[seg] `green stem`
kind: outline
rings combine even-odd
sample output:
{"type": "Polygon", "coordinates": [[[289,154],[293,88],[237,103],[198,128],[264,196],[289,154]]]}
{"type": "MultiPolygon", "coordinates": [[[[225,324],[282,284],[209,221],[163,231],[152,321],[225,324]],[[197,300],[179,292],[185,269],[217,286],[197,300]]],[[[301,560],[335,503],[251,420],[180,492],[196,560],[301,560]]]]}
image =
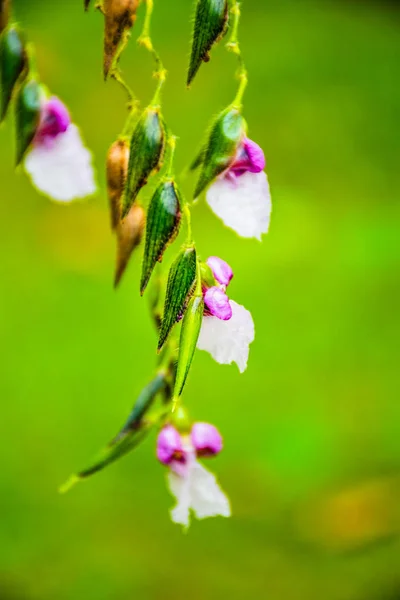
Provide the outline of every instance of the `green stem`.
{"type": "Polygon", "coordinates": [[[172,178],[173,176],[173,166],[176,147],[176,143],[177,139],[176,136],[172,135],[169,138],[168,143],[170,150],[169,163],[167,169],[167,177],[172,178]]]}
{"type": "Polygon", "coordinates": [[[241,50],[238,38],[238,33],[241,13],[240,4],[237,0],[231,0],[230,14],[232,19],[232,26],[230,38],[226,46],[228,50],[237,56],[239,63],[239,70],[237,76],[239,80],[239,86],[233,105],[240,109],[244,93],[246,89],[248,81],[247,71],[245,65],[241,52],[241,50]]]}
{"type": "Polygon", "coordinates": [[[154,76],[158,81],[158,85],[154,96],[152,100],[152,105],[156,106],[160,104],[160,100],[161,90],[165,82],[167,73],[166,69],[164,67],[160,57],[153,45],[150,32],[151,26],[151,21],[154,5],[153,0],[146,0],[146,14],[142,32],[138,39],[138,44],[140,45],[150,52],[156,65],[156,71],[154,72],[154,76]]]}
{"type": "Polygon", "coordinates": [[[187,242],[188,246],[193,244],[193,239],[191,223],[191,213],[189,205],[186,201],[183,208],[183,212],[186,218],[187,226],[187,242]]]}

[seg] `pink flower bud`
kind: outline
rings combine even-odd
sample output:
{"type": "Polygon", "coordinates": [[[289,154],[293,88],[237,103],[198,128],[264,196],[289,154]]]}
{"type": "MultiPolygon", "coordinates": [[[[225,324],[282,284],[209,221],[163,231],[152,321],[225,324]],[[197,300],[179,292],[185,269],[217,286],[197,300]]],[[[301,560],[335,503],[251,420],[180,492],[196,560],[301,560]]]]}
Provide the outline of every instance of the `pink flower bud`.
{"type": "Polygon", "coordinates": [[[212,256],[207,259],[207,264],[211,269],[215,279],[222,285],[226,287],[228,286],[233,277],[233,272],[230,266],[224,261],[218,257],[212,256]]]}
{"type": "Polygon", "coordinates": [[[240,149],[234,163],[230,169],[236,176],[242,175],[246,172],[259,173],[265,169],[266,163],[264,153],[261,147],[253,141],[245,137],[243,144],[240,149]]]}
{"type": "Polygon", "coordinates": [[[191,440],[194,448],[198,456],[207,457],[214,456],[219,453],[220,453],[223,447],[223,442],[222,437],[216,427],[211,424],[200,422],[193,424],[191,432],[191,440]]]}
{"type": "Polygon", "coordinates": [[[64,104],[56,97],[51,97],[44,105],[42,109],[41,121],[37,135],[38,139],[48,138],[53,139],[61,133],[64,133],[68,128],[71,122],[68,111],[64,104]]]}
{"type": "Polygon", "coordinates": [[[185,450],[184,450],[181,437],[178,431],[171,425],[166,425],[160,432],[157,439],[157,448],[156,452],[158,460],[165,465],[171,465],[171,463],[175,462],[185,463],[186,459],[185,450]]]}
{"type": "Polygon", "coordinates": [[[222,320],[227,321],[231,319],[232,315],[232,309],[228,297],[224,291],[217,287],[211,287],[205,292],[204,299],[206,308],[206,312],[222,320]]]}

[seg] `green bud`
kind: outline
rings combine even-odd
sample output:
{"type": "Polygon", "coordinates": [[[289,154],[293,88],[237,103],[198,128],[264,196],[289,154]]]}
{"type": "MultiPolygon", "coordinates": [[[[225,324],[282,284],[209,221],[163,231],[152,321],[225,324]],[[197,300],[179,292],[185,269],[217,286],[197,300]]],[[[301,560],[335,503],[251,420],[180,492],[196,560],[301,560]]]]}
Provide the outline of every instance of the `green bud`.
{"type": "Polygon", "coordinates": [[[198,0],[196,10],[191,55],[187,81],[187,85],[190,85],[200,67],[202,62],[208,62],[210,58],[209,53],[212,47],[226,32],[228,16],[228,0],[198,0]]]}
{"type": "Polygon", "coordinates": [[[181,204],[179,191],[174,181],[168,180],[161,183],[154,194],[150,203],[147,216],[146,239],[141,281],[141,295],[145,290],[154,268],[157,262],[161,262],[165,251],[167,247],[176,237],[178,233],[181,216],[181,204]]]}
{"type": "Polygon", "coordinates": [[[214,277],[213,273],[211,269],[207,263],[201,261],[200,264],[201,280],[205,283],[207,287],[213,287],[217,285],[217,283],[214,277]]]}
{"type": "Polygon", "coordinates": [[[40,84],[35,79],[31,79],[24,82],[18,92],[16,99],[16,119],[17,149],[16,162],[17,166],[21,162],[35,135],[40,121],[42,92],[40,84]]]}
{"type": "Polygon", "coordinates": [[[173,263],[169,272],[164,308],[164,312],[160,332],[158,347],[158,351],[161,350],[173,327],[182,315],[185,309],[185,304],[188,296],[192,290],[196,279],[196,251],[194,246],[190,246],[182,249],[173,263]]]}
{"type": "Polygon", "coordinates": [[[201,173],[194,194],[194,198],[197,198],[200,194],[216,177],[222,173],[233,163],[238,146],[244,133],[244,121],[239,111],[235,108],[229,107],[218,116],[212,128],[203,160],[201,173]]]}
{"type": "Polygon", "coordinates": [[[10,4],[9,0],[0,0],[0,35],[2,32],[6,27],[8,23],[9,17],[10,8],[10,4]]]}
{"type": "Polygon", "coordinates": [[[165,145],[165,129],[158,108],[150,107],[145,110],[138,123],[133,133],[130,146],[130,152],[127,183],[126,189],[122,201],[122,217],[126,215],[136,198],[142,187],[147,183],[148,179],[154,170],[158,170],[162,162],[165,145]]]}
{"type": "Polygon", "coordinates": [[[0,76],[1,98],[1,106],[0,121],[4,120],[16,84],[26,65],[26,54],[24,45],[24,41],[21,34],[17,28],[13,26],[5,30],[0,39],[0,76]]]}
{"type": "Polygon", "coordinates": [[[174,398],[180,398],[190,369],[200,332],[204,309],[204,302],[202,296],[193,296],[190,300],[183,320],[180,337],[179,353],[176,377],[174,391],[174,398]]]}

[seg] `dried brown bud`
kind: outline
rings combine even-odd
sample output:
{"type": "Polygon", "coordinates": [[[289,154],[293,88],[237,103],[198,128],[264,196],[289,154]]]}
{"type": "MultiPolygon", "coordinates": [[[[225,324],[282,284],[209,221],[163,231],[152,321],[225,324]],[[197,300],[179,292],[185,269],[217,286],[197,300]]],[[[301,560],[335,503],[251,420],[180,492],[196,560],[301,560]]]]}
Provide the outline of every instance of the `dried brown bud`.
{"type": "Polygon", "coordinates": [[[143,234],[145,226],[145,212],[142,206],[134,204],[131,208],[126,218],[121,221],[117,228],[117,256],[114,286],[117,287],[125,271],[132,253],[136,247],[140,244],[143,234]]]}
{"type": "Polygon", "coordinates": [[[8,23],[9,18],[10,6],[10,0],[0,0],[0,33],[4,30],[8,23]]]}
{"type": "Polygon", "coordinates": [[[121,218],[121,198],[124,191],[127,175],[129,159],[129,144],[124,140],[120,139],[113,143],[108,152],[106,165],[107,187],[110,208],[111,220],[111,226],[114,231],[117,227],[121,218]]]}
{"type": "Polygon", "coordinates": [[[103,5],[105,20],[104,45],[104,77],[107,78],[117,51],[125,33],[131,29],[135,21],[139,0],[105,0],[103,5]]]}

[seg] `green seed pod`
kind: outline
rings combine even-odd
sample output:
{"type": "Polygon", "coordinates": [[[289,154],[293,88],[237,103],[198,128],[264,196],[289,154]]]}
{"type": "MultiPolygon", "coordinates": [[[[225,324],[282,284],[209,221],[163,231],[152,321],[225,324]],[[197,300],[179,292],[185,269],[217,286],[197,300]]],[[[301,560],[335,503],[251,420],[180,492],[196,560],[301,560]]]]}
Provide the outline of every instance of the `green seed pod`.
{"type": "Polygon", "coordinates": [[[181,396],[190,369],[200,332],[203,317],[204,307],[203,296],[194,296],[190,299],[182,324],[180,338],[178,364],[174,390],[174,398],[176,399],[181,396]]]}
{"type": "Polygon", "coordinates": [[[143,295],[156,263],[162,261],[163,255],[168,245],[172,243],[177,236],[181,219],[181,205],[180,194],[174,180],[168,180],[161,183],[156,190],[150,203],[147,216],[146,239],[141,281],[141,294],[143,295]]]}
{"type": "Polygon", "coordinates": [[[10,8],[10,4],[9,0],[0,0],[0,35],[2,32],[6,27],[8,23],[9,19],[10,8]]]}
{"type": "Polygon", "coordinates": [[[165,147],[165,128],[160,114],[158,109],[153,107],[148,107],[144,112],[134,130],[131,141],[127,183],[124,195],[122,201],[122,218],[127,214],[142,187],[147,183],[148,179],[154,170],[158,170],[161,166],[165,147]]]}
{"type": "Polygon", "coordinates": [[[245,132],[244,121],[239,111],[235,108],[229,107],[219,115],[212,128],[202,163],[202,168],[194,195],[196,199],[200,194],[215,178],[226,170],[233,162],[240,142],[245,132]]]}
{"type": "Polygon", "coordinates": [[[0,122],[5,118],[16,83],[26,67],[26,56],[24,40],[19,30],[13,26],[4,31],[0,39],[0,76],[1,98],[1,105],[0,122]]]}
{"type": "Polygon", "coordinates": [[[39,84],[36,80],[32,79],[25,81],[20,88],[16,97],[16,131],[17,143],[16,164],[18,165],[22,160],[26,152],[34,138],[39,125],[41,112],[41,101],[43,93],[39,84]]]}
{"type": "Polygon", "coordinates": [[[106,167],[107,191],[109,201],[111,221],[111,227],[114,231],[120,222],[121,216],[121,201],[124,191],[127,177],[129,158],[129,148],[128,144],[125,140],[119,139],[111,145],[107,155],[106,167]]]}
{"type": "Polygon", "coordinates": [[[160,332],[158,347],[158,351],[161,350],[173,327],[182,315],[184,311],[187,298],[193,288],[196,278],[196,251],[194,246],[190,246],[182,249],[173,263],[169,272],[167,288],[164,306],[164,312],[160,332]]]}
{"type": "Polygon", "coordinates": [[[187,81],[187,85],[190,85],[200,67],[202,62],[208,62],[210,58],[209,53],[212,47],[226,32],[228,17],[228,0],[198,0],[196,10],[191,55],[187,81]]]}
{"type": "Polygon", "coordinates": [[[136,12],[139,4],[139,0],[104,0],[103,7],[105,20],[104,43],[104,77],[107,78],[119,46],[124,36],[133,26],[136,19],[136,12]]]}
{"type": "Polygon", "coordinates": [[[129,262],[131,256],[133,252],[139,245],[142,239],[145,223],[145,212],[141,205],[133,205],[128,214],[118,225],[116,230],[117,234],[117,256],[114,286],[118,286],[129,262]]]}

